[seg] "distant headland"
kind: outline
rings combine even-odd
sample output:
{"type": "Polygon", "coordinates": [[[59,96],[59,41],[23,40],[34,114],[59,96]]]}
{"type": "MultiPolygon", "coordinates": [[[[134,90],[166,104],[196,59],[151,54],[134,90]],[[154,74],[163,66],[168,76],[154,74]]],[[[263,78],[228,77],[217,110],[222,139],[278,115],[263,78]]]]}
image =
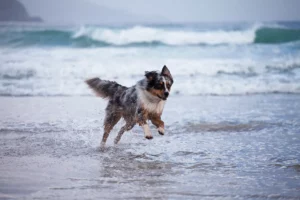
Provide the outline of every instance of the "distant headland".
{"type": "Polygon", "coordinates": [[[0,0],[0,21],[9,21],[18,22],[22,21],[31,22],[43,22],[43,20],[39,17],[33,17],[29,15],[24,5],[17,0],[0,0]]]}

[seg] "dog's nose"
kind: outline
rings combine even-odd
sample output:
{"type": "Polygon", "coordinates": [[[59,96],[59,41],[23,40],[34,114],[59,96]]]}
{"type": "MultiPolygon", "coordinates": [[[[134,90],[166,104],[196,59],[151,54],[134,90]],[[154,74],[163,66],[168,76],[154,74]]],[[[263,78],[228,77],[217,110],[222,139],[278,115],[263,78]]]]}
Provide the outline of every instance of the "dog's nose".
{"type": "Polygon", "coordinates": [[[169,92],[164,92],[164,94],[167,98],[169,94],[169,92]]]}

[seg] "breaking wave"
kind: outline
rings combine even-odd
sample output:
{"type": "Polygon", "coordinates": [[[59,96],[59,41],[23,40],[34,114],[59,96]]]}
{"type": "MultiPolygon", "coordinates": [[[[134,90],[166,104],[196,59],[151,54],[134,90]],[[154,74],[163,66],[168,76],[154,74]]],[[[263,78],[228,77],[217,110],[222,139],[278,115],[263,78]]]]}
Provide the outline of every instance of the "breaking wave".
{"type": "Polygon", "coordinates": [[[211,30],[207,31],[171,29],[160,27],[154,27],[138,26],[127,28],[108,28],[83,26],[76,30],[50,29],[40,30],[2,31],[0,33],[1,40],[0,45],[20,47],[18,46],[55,46],[78,47],[98,47],[117,46],[121,47],[136,46],[158,46],[162,45],[177,46],[202,45],[239,44],[251,44],[255,43],[260,44],[275,44],[299,41],[300,39],[300,29],[291,29],[280,27],[273,27],[255,26],[249,29],[241,30],[211,30]]]}

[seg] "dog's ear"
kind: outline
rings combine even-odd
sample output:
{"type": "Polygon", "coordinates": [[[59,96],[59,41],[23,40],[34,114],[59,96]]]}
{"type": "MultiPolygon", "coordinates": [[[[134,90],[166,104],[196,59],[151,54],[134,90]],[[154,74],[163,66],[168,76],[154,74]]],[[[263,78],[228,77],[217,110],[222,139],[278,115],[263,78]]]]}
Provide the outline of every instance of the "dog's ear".
{"type": "Polygon", "coordinates": [[[153,71],[148,72],[150,71],[145,71],[145,75],[148,80],[151,81],[154,79],[157,74],[157,72],[153,71]]]}
{"type": "Polygon", "coordinates": [[[161,75],[169,77],[173,82],[173,78],[169,70],[165,64],[164,67],[162,69],[161,75]]]}

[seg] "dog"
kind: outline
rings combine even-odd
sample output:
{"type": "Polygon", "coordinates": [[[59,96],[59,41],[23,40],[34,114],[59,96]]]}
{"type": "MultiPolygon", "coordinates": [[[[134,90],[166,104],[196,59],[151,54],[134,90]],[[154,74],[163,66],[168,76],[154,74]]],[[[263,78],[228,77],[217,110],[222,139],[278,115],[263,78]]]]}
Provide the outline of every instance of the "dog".
{"type": "Polygon", "coordinates": [[[110,132],[122,117],[126,123],[120,130],[114,141],[115,144],[118,144],[124,132],[132,129],[137,124],[143,128],[145,138],[149,139],[153,138],[147,121],[150,120],[157,128],[159,134],[164,135],[165,131],[164,127],[164,123],[161,118],[165,103],[170,94],[171,87],[174,81],[169,69],[164,65],[161,72],[153,71],[146,71],[144,78],[131,87],[125,87],[113,81],[103,80],[99,78],[93,78],[86,80],[87,85],[100,97],[108,100],[104,122],[104,132],[100,146],[104,148],[110,132]]]}

